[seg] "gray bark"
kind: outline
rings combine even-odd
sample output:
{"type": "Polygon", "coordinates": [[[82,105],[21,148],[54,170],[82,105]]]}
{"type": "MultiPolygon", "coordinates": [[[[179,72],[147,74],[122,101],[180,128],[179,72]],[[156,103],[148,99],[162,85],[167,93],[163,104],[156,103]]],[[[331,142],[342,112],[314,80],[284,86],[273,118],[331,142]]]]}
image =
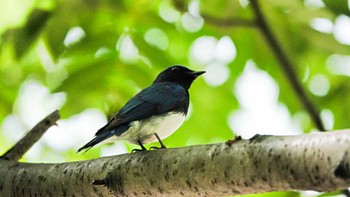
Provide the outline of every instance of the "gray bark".
{"type": "Polygon", "coordinates": [[[17,161],[36,143],[47,130],[47,129],[56,124],[56,122],[60,117],[58,110],[56,110],[50,114],[42,120],[36,125],[20,140],[10,149],[3,155],[0,158],[1,159],[12,160],[17,161]]]}
{"type": "Polygon", "coordinates": [[[22,163],[0,159],[0,189],[0,196],[99,196],[171,196],[220,196],[288,190],[305,190],[330,191],[344,189],[350,186],[350,157],[348,152],[350,148],[350,130],[344,130],[317,134],[308,134],[296,136],[257,136],[248,140],[237,139],[224,143],[192,146],[173,149],[166,149],[128,154],[85,161],[54,164],[42,164],[22,163]]]}

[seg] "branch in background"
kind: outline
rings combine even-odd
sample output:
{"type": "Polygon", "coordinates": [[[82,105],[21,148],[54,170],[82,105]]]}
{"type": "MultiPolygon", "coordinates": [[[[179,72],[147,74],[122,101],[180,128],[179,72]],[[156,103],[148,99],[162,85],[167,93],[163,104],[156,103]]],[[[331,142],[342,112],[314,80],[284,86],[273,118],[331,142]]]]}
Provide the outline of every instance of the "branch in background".
{"type": "MultiPolygon", "coordinates": [[[[246,27],[256,27],[256,26],[255,22],[247,19],[235,18],[217,18],[213,16],[207,14],[201,13],[201,15],[205,21],[209,24],[221,27],[235,27],[239,26],[246,27]]],[[[185,1],[173,0],[173,4],[176,9],[181,12],[185,12],[188,10],[187,5],[187,4],[183,2],[185,1]]]]}
{"type": "Polygon", "coordinates": [[[256,23],[258,27],[267,41],[278,60],[282,69],[293,88],[297,96],[304,107],[311,117],[312,120],[316,126],[319,131],[325,131],[325,129],[319,114],[319,112],[309,99],[304,90],[302,86],[298,80],[297,76],[293,68],[297,67],[291,63],[288,57],[282,48],[280,43],[277,40],[271,29],[268,25],[260,7],[258,0],[250,0],[251,5],[254,12],[255,13],[256,23]]]}
{"type": "Polygon", "coordinates": [[[0,158],[3,159],[16,161],[18,160],[32,147],[51,126],[56,124],[56,122],[60,117],[58,110],[57,110],[52,113],[42,120],[35,126],[18,142],[9,150],[2,156],[0,158]]]}
{"type": "Polygon", "coordinates": [[[0,194],[11,194],[15,196],[74,196],[220,196],[239,195],[272,191],[301,190],[331,191],[338,189],[344,189],[350,186],[350,130],[339,131],[293,136],[257,136],[248,140],[238,139],[229,141],[225,143],[192,146],[174,149],[161,149],[154,151],[140,152],[96,159],[92,160],[57,164],[40,164],[20,163],[13,161],[0,160],[0,194]]]}
{"type": "Polygon", "coordinates": [[[218,18],[205,14],[201,14],[201,15],[207,23],[213,25],[221,27],[238,27],[236,26],[243,27],[257,27],[255,22],[252,21],[247,19],[233,18],[218,18]]]}

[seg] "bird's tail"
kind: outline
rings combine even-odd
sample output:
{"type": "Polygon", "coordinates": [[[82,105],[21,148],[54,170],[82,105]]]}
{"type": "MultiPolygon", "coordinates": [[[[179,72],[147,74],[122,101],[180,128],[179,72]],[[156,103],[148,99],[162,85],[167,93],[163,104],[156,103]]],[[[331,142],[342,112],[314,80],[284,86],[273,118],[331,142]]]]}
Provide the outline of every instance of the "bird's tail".
{"type": "Polygon", "coordinates": [[[114,135],[114,132],[112,131],[109,132],[105,132],[98,135],[86,144],[83,147],[79,148],[77,152],[79,152],[85,149],[87,149],[86,151],[90,150],[87,148],[90,148],[99,143],[114,135]]]}

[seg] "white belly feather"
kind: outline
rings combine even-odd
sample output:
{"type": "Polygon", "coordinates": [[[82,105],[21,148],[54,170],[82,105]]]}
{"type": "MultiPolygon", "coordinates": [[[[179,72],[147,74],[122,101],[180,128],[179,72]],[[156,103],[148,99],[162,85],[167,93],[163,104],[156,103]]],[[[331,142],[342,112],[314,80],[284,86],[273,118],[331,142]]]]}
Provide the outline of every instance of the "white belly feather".
{"type": "Polygon", "coordinates": [[[165,139],[172,134],[181,126],[185,119],[185,115],[182,113],[170,112],[161,116],[153,116],[145,120],[135,121],[130,124],[130,128],[115,140],[126,140],[132,143],[137,143],[137,139],[146,144],[157,141],[155,134],[156,132],[161,139],[165,139]]]}

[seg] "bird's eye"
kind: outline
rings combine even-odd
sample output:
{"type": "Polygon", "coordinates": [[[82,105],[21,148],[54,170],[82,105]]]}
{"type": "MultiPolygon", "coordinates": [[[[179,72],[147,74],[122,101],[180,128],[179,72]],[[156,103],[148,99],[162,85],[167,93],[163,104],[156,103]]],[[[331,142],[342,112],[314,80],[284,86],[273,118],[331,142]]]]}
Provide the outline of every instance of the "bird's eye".
{"type": "Polygon", "coordinates": [[[179,69],[176,67],[174,67],[170,70],[173,71],[177,71],[179,69]]]}

